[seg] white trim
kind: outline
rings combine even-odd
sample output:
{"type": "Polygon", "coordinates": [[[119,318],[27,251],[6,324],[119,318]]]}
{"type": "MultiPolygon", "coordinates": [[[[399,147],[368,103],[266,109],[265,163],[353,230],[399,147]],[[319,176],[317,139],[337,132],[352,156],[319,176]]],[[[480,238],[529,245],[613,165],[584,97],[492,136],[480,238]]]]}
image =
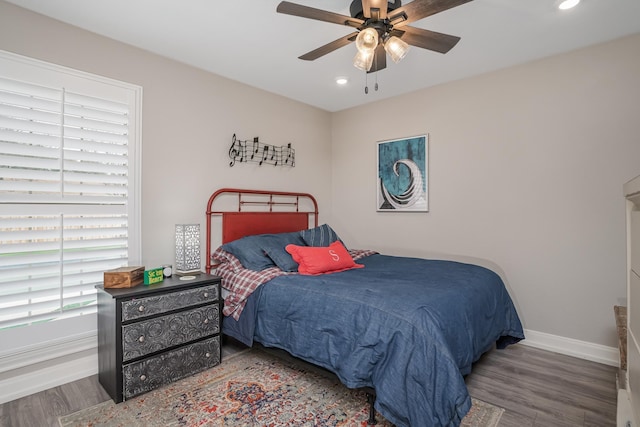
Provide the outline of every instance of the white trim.
{"type": "MultiPolygon", "coordinates": [[[[131,91],[136,94],[137,101],[141,101],[142,87],[138,85],[100,75],[79,70],[57,64],[51,63],[0,49],[0,59],[21,64],[22,68],[10,75],[8,70],[3,70],[3,76],[15,78],[18,80],[25,80],[23,73],[31,69],[43,69],[62,74],[76,78],[85,79],[100,84],[105,85],[105,91],[111,95],[110,100],[113,96],[113,91],[108,89],[111,86],[131,91]]],[[[66,85],[57,81],[52,82],[50,77],[47,83],[54,84],[66,85]]],[[[128,102],[124,99],[120,100],[124,102],[128,102]]],[[[43,83],[40,78],[39,83],[43,83]]],[[[67,82],[63,79],[62,82],[67,82]]]]}
{"type": "Polygon", "coordinates": [[[69,356],[80,352],[97,348],[97,332],[94,330],[88,332],[64,337],[60,339],[44,342],[0,353],[0,373],[6,372],[48,361],[61,357],[69,356]]]}
{"type": "Polygon", "coordinates": [[[142,113],[143,89],[141,86],[134,86],[132,90],[135,97],[132,107],[132,111],[135,116],[135,120],[130,123],[131,132],[134,142],[131,153],[131,164],[134,165],[134,171],[130,173],[132,180],[130,185],[133,189],[134,195],[130,198],[129,227],[129,236],[130,240],[129,257],[129,265],[140,265],[142,262],[142,227],[141,223],[142,215],[142,151],[143,147],[142,124],[143,111],[142,113]]]}
{"type": "Polygon", "coordinates": [[[639,425],[634,419],[634,414],[629,397],[627,390],[623,389],[619,389],[617,397],[617,408],[616,427],[635,427],[639,425]]]}
{"type": "Polygon", "coordinates": [[[98,373],[98,361],[96,337],[95,332],[92,336],[88,336],[78,339],[72,349],[67,340],[61,340],[57,344],[46,343],[38,348],[34,346],[17,354],[3,356],[2,365],[4,370],[4,359],[8,360],[14,366],[26,367],[33,363],[47,365],[38,369],[19,369],[16,374],[0,380],[0,404],[4,403],[64,384],[90,376],[98,373]],[[64,361],[55,362],[56,358],[64,357],[64,361]],[[80,354],[86,352],[93,349],[89,354],[80,354]],[[18,361],[23,357],[23,362],[18,361]],[[45,363],[48,358],[50,363],[45,363]],[[71,357],[75,354],[76,358],[71,357]]]}
{"type": "Polygon", "coordinates": [[[619,367],[619,351],[616,347],[611,347],[545,333],[531,330],[525,330],[524,332],[526,339],[520,342],[524,345],[542,349],[607,365],[619,367]]]}
{"type": "Polygon", "coordinates": [[[0,404],[1,404],[55,387],[93,375],[98,373],[98,362],[97,353],[87,356],[51,366],[35,371],[29,372],[0,381],[0,404]]]}

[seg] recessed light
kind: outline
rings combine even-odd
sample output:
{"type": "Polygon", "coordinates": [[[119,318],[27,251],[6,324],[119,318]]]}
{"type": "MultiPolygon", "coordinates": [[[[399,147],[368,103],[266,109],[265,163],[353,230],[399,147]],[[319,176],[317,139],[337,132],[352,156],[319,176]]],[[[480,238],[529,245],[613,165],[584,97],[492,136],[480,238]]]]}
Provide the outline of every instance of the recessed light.
{"type": "Polygon", "coordinates": [[[558,6],[559,9],[564,10],[572,8],[576,6],[580,1],[581,0],[564,0],[563,2],[562,0],[558,6]]]}
{"type": "Polygon", "coordinates": [[[341,85],[346,85],[348,82],[348,78],[340,76],[341,77],[336,77],[335,82],[336,80],[336,84],[341,85]]]}

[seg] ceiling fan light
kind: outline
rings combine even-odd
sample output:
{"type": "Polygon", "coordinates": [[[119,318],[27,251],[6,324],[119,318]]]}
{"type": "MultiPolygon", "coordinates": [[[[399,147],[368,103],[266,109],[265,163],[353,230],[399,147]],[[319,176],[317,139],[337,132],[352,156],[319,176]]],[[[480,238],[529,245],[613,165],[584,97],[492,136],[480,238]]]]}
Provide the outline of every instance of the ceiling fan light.
{"type": "Polygon", "coordinates": [[[358,50],[358,51],[353,61],[353,65],[357,68],[364,71],[369,71],[373,63],[374,55],[374,51],[368,51],[370,52],[364,51],[358,50]]]}
{"type": "Polygon", "coordinates": [[[393,36],[385,41],[384,48],[394,62],[397,63],[405,57],[409,49],[409,45],[405,42],[396,36],[393,36]]]}
{"type": "Polygon", "coordinates": [[[356,46],[359,52],[368,51],[373,52],[376,48],[378,44],[378,32],[373,28],[365,28],[359,32],[356,38],[356,46]]]}

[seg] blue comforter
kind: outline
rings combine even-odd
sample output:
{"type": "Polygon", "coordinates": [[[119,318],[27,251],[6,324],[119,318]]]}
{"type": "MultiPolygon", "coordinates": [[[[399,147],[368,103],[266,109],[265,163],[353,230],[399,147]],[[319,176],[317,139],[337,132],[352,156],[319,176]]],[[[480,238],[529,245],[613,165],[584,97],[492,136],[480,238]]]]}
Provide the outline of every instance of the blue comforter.
{"type": "Polygon", "coordinates": [[[291,275],[278,277],[261,286],[243,316],[256,315],[254,338],[263,345],[281,348],[300,358],[331,370],[348,388],[373,387],[376,392],[376,408],[386,418],[398,426],[457,426],[471,407],[471,401],[463,377],[471,371],[472,363],[495,344],[500,348],[524,338],[522,327],[514,306],[499,276],[491,271],[479,266],[448,261],[373,255],[359,261],[365,268],[318,276],[291,275]]]}

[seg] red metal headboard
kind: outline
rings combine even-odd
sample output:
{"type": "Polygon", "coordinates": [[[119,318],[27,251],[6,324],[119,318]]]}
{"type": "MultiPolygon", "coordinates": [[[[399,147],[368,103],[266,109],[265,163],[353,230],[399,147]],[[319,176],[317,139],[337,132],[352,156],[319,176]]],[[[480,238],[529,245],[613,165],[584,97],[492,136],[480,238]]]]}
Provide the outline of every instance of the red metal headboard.
{"type": "Polygon", "coordinates": [[[318,225],[318,206],[316,200],[311,194],[304,193],[254,190],[223,188],[213,193],[209,199],[206,214],[207,218],[206,229],[207,249],[206,272],[210,273],[212,266],[212,216],[222,216],[222,244],[250,235],[270,233],[279,233],[297,231],[309,228],[311,216],[313,216],[314,227],[318,225]],[[214,210],[214,204],[224,198],[229,196],[233,197],[232,207],[214,210]]]}

